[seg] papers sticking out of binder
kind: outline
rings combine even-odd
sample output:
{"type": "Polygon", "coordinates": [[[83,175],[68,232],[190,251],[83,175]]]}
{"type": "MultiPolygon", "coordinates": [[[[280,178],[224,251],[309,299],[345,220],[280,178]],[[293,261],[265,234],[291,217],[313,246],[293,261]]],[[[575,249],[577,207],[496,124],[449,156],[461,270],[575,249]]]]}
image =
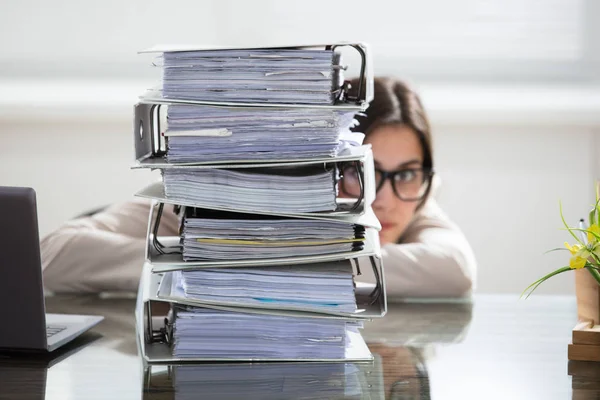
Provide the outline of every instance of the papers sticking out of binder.
{"type": "Polygon", "coordinates": [[[367,45],[356,43],[333,43],[335,44],[285,46],[279,47],[225,48],[189,46],[159,46],[146,50],[141,53],[162,53],[153,64],[163,69],[162,81],[159,87],[151,90],[141,98],[145,101],[164,101],[195,102],[207,104],[227,103],[243,105],[255,105],[259,104],[328,107],[336,105],[347,106],[352,109],[364,110],[372,98],[372,71],[367,45]],[[342,73],[345,68],[341,61],[341,52],[343,48],[353,49],[359,53],[361,60],[358,97],[351,97],[342,73]]]}
{"type": "Polygon", "coordinates": [[[363,135],[348,130],[356,124],[355,111],[323,109],[285,108],[220,107],[214,106],[174,104],[168,105],[139,103],[135,107],[136,139],[136,151],[145,156],[151,150],[144,147],[144,133],[153,143],[152,155],[172,164],[182,164],[259,161],[266,162],[328,158],[347,153],[349,147],[362,144],[363,135]]]}

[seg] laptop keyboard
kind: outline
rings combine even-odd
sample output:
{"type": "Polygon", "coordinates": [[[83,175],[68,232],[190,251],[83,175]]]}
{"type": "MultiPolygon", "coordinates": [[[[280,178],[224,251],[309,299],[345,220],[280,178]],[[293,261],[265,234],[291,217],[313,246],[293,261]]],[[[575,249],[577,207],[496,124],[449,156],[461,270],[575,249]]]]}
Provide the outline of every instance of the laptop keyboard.
{"type": "Polygon", "coordinates": [[[52,325],[47,325],[47,338],[48,338],[59,333],[63,331],[68,328],[66,326],[52,325]]]}

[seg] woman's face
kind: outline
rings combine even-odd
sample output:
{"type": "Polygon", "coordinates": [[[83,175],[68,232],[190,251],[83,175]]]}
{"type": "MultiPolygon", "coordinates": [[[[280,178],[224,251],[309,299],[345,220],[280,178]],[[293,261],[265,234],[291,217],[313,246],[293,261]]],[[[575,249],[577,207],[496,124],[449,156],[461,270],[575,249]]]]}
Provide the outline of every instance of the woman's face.
{"type": "MultiPolygon", "coordinates": [[[[392,172],[408,168],[418,168],[422,167],[424,155],[423,150],[416,133],[410,128],[403,125],[390,125],[378,127],[365,138],[365,143],[370,143],[372,147],[376,169],[392,172]]],[[[390,180],[388,178],[377,193],[372,207],[382,226],[379,236],[382,245],[389,243],[396,243],[409,224],[415,213],[419,201],[404,201],[398,198],[395,194],[390,180]]]]}

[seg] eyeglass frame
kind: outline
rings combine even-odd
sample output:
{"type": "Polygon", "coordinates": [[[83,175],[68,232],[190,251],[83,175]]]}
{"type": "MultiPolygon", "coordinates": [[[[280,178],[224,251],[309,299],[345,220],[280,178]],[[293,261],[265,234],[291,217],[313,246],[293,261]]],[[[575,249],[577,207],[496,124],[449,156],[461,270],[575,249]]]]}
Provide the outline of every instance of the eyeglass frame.
{"type": "MultiPolygon", "coordinates": [[[[426,198],[431,189],[433,177],[435,173],[432,168],[427,168],[421,167],[419,168],[406,168],[394,171],[386,171],[378,168],[374,168],[375,172],[379,172],[382,176],[382,179],[376,187],[376,193],[382,188],[386,180],[390,179],[394,195],[400,200],[410,202],[420,201],[426,198]],[[393,179],[397,174],[409,170],[415,170],[424,172],[422,186],[426,181],[428,184],[427,188],[419,198],[406,199],[401,197],[397,191],[395,186],[393,183],[393,179]]],[[[342,173],[339,180],[342,190],[347,193],[350,194],[345,187],[344,175],[342,173]]],[[[344,166],[340,170],[342,171],[351,166],[344,166]]],[[[356,164],[353,168],[357,169],[356,164]]]]}
{"type": "Polygon", "coordinates": [[[392,187],[393,192],[397,198],[403,201],[411,202],[420,201],[426,197],[430,190],[432,182],[433,177],[435,173],[432,168],[418,167],[420,168],[405,168],[394,171],[388,171],[380,169],[375,167],[374,169],[376,173],[381,173],[381,181],[377,184],[376,189],[376,193],[379,192],[387,180],[389,179],[392,187]],[[419,171],[423,172],[423,180],[421,186],[427,182],[427,188],[420,197],[407,199],[402,197],[398,192],[393,180],[395,176],[406,171],[419,171]]]}

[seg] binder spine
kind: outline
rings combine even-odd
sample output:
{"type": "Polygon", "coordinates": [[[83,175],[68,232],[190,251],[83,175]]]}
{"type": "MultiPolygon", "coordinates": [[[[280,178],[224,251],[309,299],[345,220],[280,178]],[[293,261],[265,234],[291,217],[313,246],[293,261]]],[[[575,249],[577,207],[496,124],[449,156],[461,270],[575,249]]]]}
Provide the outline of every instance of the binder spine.
{"type": "Polygon", "coordinates": [[[162,157],[165,153],[165,144],[162,139],[161,130],[160,111],[163,105],[159,104],[151,104],[139,103],[134,106],[134,114],[133,128],[135,156],[137,162],[149,158],[162,157]]]}

